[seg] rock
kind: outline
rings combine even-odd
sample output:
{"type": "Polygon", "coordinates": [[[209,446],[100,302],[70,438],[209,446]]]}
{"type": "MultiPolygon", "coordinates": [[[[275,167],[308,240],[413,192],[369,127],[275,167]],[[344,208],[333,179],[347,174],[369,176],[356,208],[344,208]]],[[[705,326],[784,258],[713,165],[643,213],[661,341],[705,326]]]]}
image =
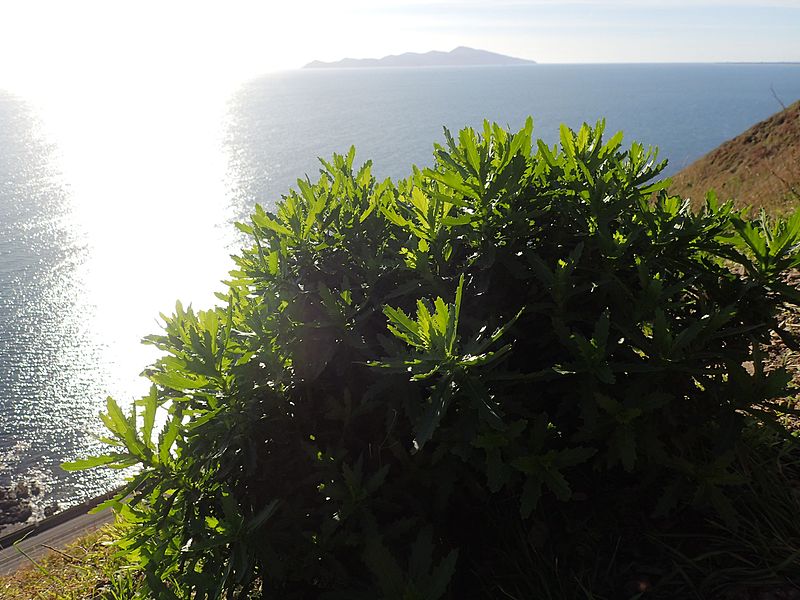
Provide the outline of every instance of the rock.
{"type": "Polygon", "coordinates": [[[54,515],[59,509],[58,503],[54,503],[44,508],[43,515],[44,513],[44,517],[50,517],[54,515]]]}
{"type": "Polygon", "coordinates": [[[13,489],[5,488],[0,488],[0,525],[8,525],[21,523],[25,523],[32,515],[32,508],[27,499],[29,496],[29,490],[27,486],[21,483],[16,485],[13,489]]]}
{"type": "Polygon", "coordinates": [[[21,482],[15,486],[14,493],[18,499],[27,499],[30,495],[28,486],[21,482]]]}
{"type": "Polygon", "coordinates": [[[41,492],[41,489],[39,485],[36,481],[31,481],[29,485],[30,494],[34,496],[38,496],[41,492]]]}
{"type": "Polygon", "coordinates": [[[3,508],[0,514],[0,523],[5,525],[9,524],[22,523],[26,522],[32,515],[32,510],[29,504],[22,502],[13,505],[7,508],[3,508]]]}

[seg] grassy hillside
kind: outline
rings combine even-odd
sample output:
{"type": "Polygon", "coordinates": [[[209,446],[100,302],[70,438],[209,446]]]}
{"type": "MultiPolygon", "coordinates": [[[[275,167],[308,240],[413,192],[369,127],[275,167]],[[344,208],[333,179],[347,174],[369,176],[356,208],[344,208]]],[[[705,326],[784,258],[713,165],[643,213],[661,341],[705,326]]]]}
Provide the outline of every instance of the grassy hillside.
{"type": "Polygon", "coordinates": [[[677,174],[671,187],[673,193],[692,198],[695,203],[701,202],[707,190],[715,189],[722,201],[733,197],[740,206],[750,205],[776,213],[784,213],[800,205],[800,102],[796,102],[784,110],[757,124],[735,138],[726,142],[677,174]]]}

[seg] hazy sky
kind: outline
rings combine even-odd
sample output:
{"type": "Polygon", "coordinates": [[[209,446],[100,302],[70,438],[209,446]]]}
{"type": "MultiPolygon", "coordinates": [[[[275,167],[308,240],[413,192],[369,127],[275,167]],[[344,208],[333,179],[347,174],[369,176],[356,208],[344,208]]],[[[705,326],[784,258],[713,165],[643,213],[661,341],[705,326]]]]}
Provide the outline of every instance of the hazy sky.
{"type": "Polygon", "coordinates": [[[99,1],[73,0],[6,0],[0,3],[0,87],[58,85],[115,78],[120,75],[173,85],[199,80],[239,79],[276,69],[296,68],[313,59],[334,60],[344,57],[367,57],[407,51],[446,50],[461,44],[546,62],[757,61],[800,61],[800,0],[502,0],[488,1],[466,0],[304,0],[207,2],[175,0],[99,1]]]}

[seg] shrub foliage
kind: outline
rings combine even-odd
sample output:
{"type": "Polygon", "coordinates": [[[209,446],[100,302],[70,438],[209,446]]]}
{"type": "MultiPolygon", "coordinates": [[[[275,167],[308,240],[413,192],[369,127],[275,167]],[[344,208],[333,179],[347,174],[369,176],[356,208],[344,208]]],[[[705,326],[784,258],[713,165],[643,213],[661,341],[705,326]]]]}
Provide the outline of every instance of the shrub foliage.
{"type": "Polygon", "coordinates": [[[711,517],[734,528],[739,516],[732,500],[750,480],[737,466],[753,424],[779,431],[789,377],[783,370],[764,370],[758,348],[781,329],[775,315],[800,297],[782,276],[799,263],[800,216],[775,221],[741,212],[709,195],[697,214],[680,198],[667,195],[654,152],[636,143],[623,150],[621,133],[604,142],[602,122],[573,131],[563,126],[558,146],[532,140],[531,120],[516,134],[486,123],[480,133],[467,128],[434,149],[435,164],[399,182],[375,180],[369,162],[356,169],[353,151],[323,163],[318,181],[300,180],[271,214],[258,206],[249,223],[238,226],[251,241],[238,257],[219,307],[200,312],[178,305],[161,333],[146,339],[164,353],[146,372],[152,390],[126,415],[111,398],[104,418],[115,452],[68,464],[68,468],[141,466],[113,503],[134,526],[121,545],[142,563],[152,592],[164,597],[372,598],[429,600],[473,596],[531,576],[543,548],[568,561],[600,562],[595,550],[611,532],[634,545],[641,522],[686,523],[711,517]],[[522,567],[517,538],[532,555],[522,567]]]}

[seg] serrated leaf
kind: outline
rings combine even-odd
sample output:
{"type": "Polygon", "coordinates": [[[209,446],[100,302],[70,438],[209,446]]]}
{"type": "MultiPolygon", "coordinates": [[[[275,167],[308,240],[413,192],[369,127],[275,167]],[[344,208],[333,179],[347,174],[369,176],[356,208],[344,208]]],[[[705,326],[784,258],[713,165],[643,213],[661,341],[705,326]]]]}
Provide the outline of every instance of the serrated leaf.
{"type": "Polygon", "coordinates": [[[275,512],[280,502],[278,499],[274,499],[265,506],[257,513],[252,518],[248,520],[245,527],[249,535],[258,531],[261,527],[275,512]]]}
{"type": "Polygon", "coordinates": [[[203,388],[209,386],[209,380],[205,377],[195,374],[191,376],[184,375],[174,370],[164,371],[151,373],[147,376],[153,383],[178,391],[190,390],[203,388]]]}
{"type": "Polygon", "coordinates": [[[569,500],[572,494],[570,486],[563,474],[557,468],[548,468],[543,471],[541,476],[545,484],[548,488],[559,500],[564,501],[569,500]]]}
{"type": "Polygon", "coordinates": [[[180,432],[181,418],[176,415],[170,420],[168,425],[163,433],[159,442],[158,452],[160,461],[163,464],[168,464],[171,460],[171,449],[180,432]]]}
{"type": "Polygon", "coordinates": [[[288,228],[269,217],[265,214],[254,213],[251,218],[255,225],[262,228],[267,229],[284,236],[292,236],[293,232],[288,228]]]}
{"type": "Polygon", "coordinates": [[[385,597],[390,598],[402,598],[406,588],[402,568],[376,535],[368,535],[365,551],[363,557],[364,562],[378,584],[385,597]]]}
{"type": "Polygon", "coordinates": [[[152,433],[155,421],[155,418],[158,406],[158,398],[155,386],[151,386],[149,394],[142,399],[144,407],[142,416],[143,420],[142,431],[142,439],[147,446],[154,450],[152,439],[152,433]]]}
{"type": "Polygon", "coordinates": [[[452,379],[448,376],[441,379],[434,388],[431,394],[428,406],[421,417],[414,426],[415,435],[416,448],[421,449],[432,437],[439,424],[446,413],[452,396],[452,379]]]}
{"type": "Polygon", "coordinates": [[[471,223],[475,219],[474,215],[467,214],[463,214],[456,217],[447,216],[442,219],[442,224],[449,227],[466,225],[471,223]]]}
{"type": "Polygon", "coordinates": [[[130,454],[124,453],[114,453],[95,456],[62,463],[61,468],[67,471],[74,471],[83,470],[100,466],[123,462],[128,466],[139,461],[130,454]]]}

